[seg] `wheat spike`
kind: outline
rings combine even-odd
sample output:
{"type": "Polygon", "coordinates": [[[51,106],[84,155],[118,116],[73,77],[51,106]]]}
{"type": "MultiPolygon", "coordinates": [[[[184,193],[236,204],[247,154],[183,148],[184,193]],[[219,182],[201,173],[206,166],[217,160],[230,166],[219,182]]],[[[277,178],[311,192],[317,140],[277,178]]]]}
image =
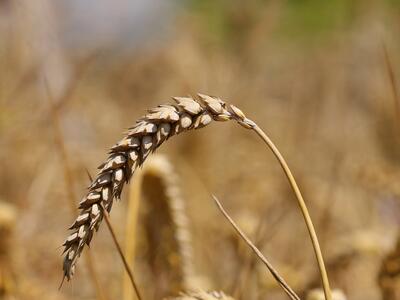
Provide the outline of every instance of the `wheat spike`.
{"type": "MultiPolygon", "coordinates": [[[[314,289],[310,291],[307,294],[306,300],[324,300],[325,298],[323,290],[319,289],[314,289]]],[[[343,291],[339,289],[333,289],[332,292],[332,299],[335,300],[347,300],[347,298],[343,291]]]]}
{"type": "Polygon", "coordinates": [[[233,298],[224,294],[223,292],[213,291],[206,292],[204,291],[194,291],[196,292],[187,293],[181,295],[181,296],[173,298],[169,298],[166,300],[233,300],[233,298]]]}
{"type": "Polygon", "coordinates": [[[150,153],[155,151],[163,142],[172,136],[193,129],[197,129],[207,126],[212,120],[219,121],[234,120],[245,128],[253,130],[264,142],[273,153],[281,166],[295,195],[308,230],[320,272],[324,293],[326,300],[332,300],[330,285],[317,235],[306,204],[294,177],[282,154],[264,131],[254,122],[246,117],[241,110],[232,105],[228,108],[227,104],[216,97],[198,94],[198,98],[184,97],[175,97],[176,104],[161,105],[148,111],[148,114],[138,120],[134,126],[129,129],[123,139],[111,148],[108,159],[99,167],[100,171],[90,186],[88,193],[80,203],[80,215],[70,228],[73,231],[64,243],[64,248],[65,257],[63,267],[65,277],[69,280],[73,274],[77,258],[81,255],[85,244],[89,245],[95,231],[99,228],[104,212],[100,209],[100,205],[110,212],[114,199],[119,199],[124,185],[130,179],[136,168],[142,165],[150,153]]]}
{"type": "Polygon", "coordinates": [[[63,267],[65,277],[69,280],[73,275],[76,263],[85,245],[89,245],[95,231],[97,231],[103,218],[103,214],[100,203],[110,212],[114,199],[119,199],[124,185],[128,182],[135,170],[143,164],[150,153],[154,152],[162,143],[172,136],[193,129],[198,129],[210,124],[212,120],[220,121],[235,120],[246,128],[252,128],[255,124],[245,117],[240,110],[232,106],[228,108],[225,103],[216,97],[199,94],[197,99],[189,97],[174,97],[176,104],[161,105],[148,111],[146,115],[138,120],[135,125],[127,131],[125,137],[110,149],[108,158],[99,168],[99,172],[89,187],[87,194],[79,204],[80,214],[70,228],[72,232],[65,241],[63,245],[65,255],[63,267]]]}
{"type": "Polygon", "coordinates": [[[400,295],[400,236],[399,236],[396,247],[394,250],[387,254],[382,263],[378,277],[378,282],[381,289],[382,299],[389,300],[394,300],[399,299],[400,295]]]}
{"type": "MultiPolygon", "coordinates": [[[[172,263],[165,259],[163,269],[167,270],[168,278],[168,287],[169,293],[185,290],[185,291],[193,289],[194,285],[192,283],[195,273],[193,265],[192,256],[191,233],[189,229],[189,221],[186,212],[185,202],[182,196],[179,181],[179,177],[170,161],[166,156],[156,154],[149,159],[141,172],[136,173],[133,183],[130,188],[129,207],[127,224],[126,229],[126,248],[125,255],[132,266],[135,249],[135,236],[140,198],[145,194],[146,204],[149,208],[148,211],[156,214],[146,215],[145,224],[146,231],[163,231],[163,227],[167,226],[169,234],[162,234],[163,245],[158,248],[157,245],[150,246],[150,249],[156,248],[159,253],[161,250],[161,256],[165,258],[172,255],[179,258],[172,263]]],[[[124,284],[124,299],[132,299],[133,295],[133,291],[129,279],[125,273],[124,284]]],[[[157,294],[164,292],[162,287],[157,285],[157,279],[156,277],[154,284],[157,290],[157,294]]],[[[149,243],[153,242],[151,236],[153,236],[152,232],[148,232],[149,243]]],[[[163,277],[161,276],[161,270],[156,270],[157,277],[163,277]]],[[[156,256],[149,255],[152,259],[156,256]]]]}

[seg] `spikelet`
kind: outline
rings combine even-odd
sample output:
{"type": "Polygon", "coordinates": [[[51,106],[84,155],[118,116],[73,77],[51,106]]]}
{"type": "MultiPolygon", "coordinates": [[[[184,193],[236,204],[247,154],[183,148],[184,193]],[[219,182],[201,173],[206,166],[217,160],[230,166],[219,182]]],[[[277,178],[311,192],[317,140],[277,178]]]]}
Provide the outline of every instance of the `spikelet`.
{"type": "Polygon", "coordinates": [[[234,120],[246,128],[251,128],[255,124],[246,118],[242,112],[234,107],[228,108],[226,104],[218,98],[199,94],[199,99],[175,97],[176,105],[161,105],[153,109],[149,110],[148,114],[138,120],[126,133],[122,140],[110,149],[108,158],[99,168],[99,172],[89,187],[87,195],[82,200],[79,205],[80,213],[77,219],[70,227],[71,233],[63,244],[65,256],[63,266],[64,276],[69,280],[73,275],[76,262],[82,252],[85,245],[90,245],[94,232],[98,229],[103,218],[102,206],[110,212],[115,198],[119,199],[123,188],[137,168],[142,166],[149,154],[153,152],[165,141],[174,135],[190,130],[205,127],[213,120],[219,121],[234,120]]]}

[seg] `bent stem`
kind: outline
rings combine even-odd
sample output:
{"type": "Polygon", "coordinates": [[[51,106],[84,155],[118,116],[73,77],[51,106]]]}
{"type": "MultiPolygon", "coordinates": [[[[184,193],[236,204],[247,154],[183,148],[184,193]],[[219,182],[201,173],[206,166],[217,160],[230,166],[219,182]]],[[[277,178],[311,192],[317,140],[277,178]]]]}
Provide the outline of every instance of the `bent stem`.
{"type": "Polygon", "coordinates": [[[252,128],[257,134],[267,145],[276,157],[285,173],[286,176],[296,197],[297,201],[299,205],[308,230],[311,240],[314,251],[317,261],[320,273],[325,297],[326,300],[332,300],[331,292],[328,277],[320,247],[316,233],[310,216],[306,205],[299,188],[285,160],[277,148],[271,140],[265,133],[262,129],[257,126],[253,121],[252,128]]]}

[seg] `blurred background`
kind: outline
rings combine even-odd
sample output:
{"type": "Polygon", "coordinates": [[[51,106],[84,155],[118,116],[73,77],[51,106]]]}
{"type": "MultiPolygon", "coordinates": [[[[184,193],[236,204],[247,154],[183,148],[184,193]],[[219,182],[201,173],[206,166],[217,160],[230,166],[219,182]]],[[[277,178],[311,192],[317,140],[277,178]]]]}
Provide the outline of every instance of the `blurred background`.
{"type": "MultiPolygon", "coordinates": [[[[171,96],[194,95],[198,92],[216,95],[240,108],[268,132],[286,158],[304,194],[319,237],[333,288],[342,290],[349,299],[400,299],[400,245],[397,241],[400,216],[400,96],[398,75],[400,71],[400,0],[247,0],[188,0],[184,1],[150,0],[69,0],[0,0],[0,299],[99,299],[83,259],[79,261],[75,277],[58,290],[62,275],[62,244],[76,213],[71,211],[84,195],[88,182],[86,170],[94,174],[98,165],[106,158],[106,151],[148,108],[171,101],[171,96]]],[[[319,275],[307,231],[289,186],[277,162],[254,135],[232,123],[224,123],[174,138],[157,151],[169,157],[180,177],[193,237],[194,263],[203,288],[222,290],[238,299],[287,299],[272,278],[237,237],[215,207],[209,194],[216,194],[233,217],[300,295],[305,298],[309,291],[320,286],[319,275]]],[[[122,299],[122,278],[124,270],[104,223],[92,242],[90,252],[99,282],[105,289],[105,299],[122,299]]],[[[110,215],[119,239],[124,245],[127,191],[110,215]]],[[[147,299],[154,299],[158,286],[141,272],[134,272],[139,285],[147,299]]],[[[137,270],[149,264],[145,248],[137,247],[137,270]]],[[[160,296],[172,295],[172,290],[160,296]]]]}

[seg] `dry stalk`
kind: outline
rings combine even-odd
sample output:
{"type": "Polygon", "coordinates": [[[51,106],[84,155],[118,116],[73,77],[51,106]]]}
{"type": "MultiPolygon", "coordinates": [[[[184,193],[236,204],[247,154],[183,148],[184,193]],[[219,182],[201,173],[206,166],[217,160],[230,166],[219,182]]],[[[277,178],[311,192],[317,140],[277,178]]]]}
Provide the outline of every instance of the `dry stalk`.
{"type": "Polygon", "coordinates": [[[80,203],[80,214],[70,228],[72,232],[64,243],[65,249],[65,257],[63,267],[65,277],[69,280],[73,275],[76,262],[85,245],[89,245],[95,231],[97,231],[104,215],[101,209],[101,204],[110,212],[114,199],[119,199],[124,185],[131,177],[135,170],[143,164],[150,153],[154,152],[164,141],[173,136],[192,129],[197,129],[207,126],[212,120],[221,121],[234,120],[247,129],[252,129],[259,135],[272,151],[281,165],[295,194],[307,226],[311,238],[321,275],[326,299],[331,300],[331,296],[328,279],[317,237],[306,206],[299,189],[289,168],[279,151],[266,134],[251,120],[246,117],[241,110],[232,105],[228,108],[225,102],[216,97],[199,94],[198,100],[190,97],[173,97],[177,105],[161,105],[151,110],[143,117],[138,120],[135,125],[128,130],[123,138],[110,149],[110,154],[106,162],[99,166],[100,171],[90,186],[87,194],[80,203]]]}
{"type": "Polygon", "coordinates": [[[281,286],[290,299],[295,300],[300,300],[300,298],[285,281],[271,264],[260,251],[242,231],[236,224],[233,220],[225,210],[222,205],[217,198],[213,194],[213,198],[217,205],[219,209],[227,220],[228,220],[233,227],[243,240],[244,240],[257,256],[266,266],[279,285],[281,286]]]}
{"type": "Polygon", "coordinates": [[[12,267],[12,255],[11,242],[12,236],[17,218],[16,211],[15,207],[13,205],[0,201],[0,237],[1,235],[0,244],[0,299],[6,298],[14,296],[17,285],[15,281],[14,271],[12,267]]]}
{"type": "Polygon", "coordinates": [[[133,274],[128,264],[124,255],[121,247],[116,237],[113,227],[109,218],[108,212],[104,206],[102,202],[100,205],[107,225],[110,232],[115,245],[122,260],[125,268],[129,276],[132,285],[135,291],[138,300],[142,300],[142,298],[136,283],[134,279],[133,274]]]}
{"type": "Polygon", "coordinates": [[[278,160],[281,166],[284,171],[287,178],[295,195],[299,205],[309,233],[319,267],[325,298],[327,300],[332,300],[331,292],[328,277],[325,266],[322,254],[316,233],[310,216],[306,205],[299,188],[286,162],[281,154],[277,148],[267,135],[255,124],[253,128],[256,132],[263,140],[271,150],[275,156],[278,160]]]}
{"type": "MultiPolygon", "coordinates": [[[[182,197],[178,181],[178,177],[171,163],[165,156],[159,155],[154,155],[147,163],[142,172],[135,173],[135,177],[130,189],[128,215],[127,219],[126,234],[125,256],[130,266],[134,265],[133,264],[135,249],[135,241],[138,216],[139,204],[141,196],[146,196],[147,213],[145,217],[145,226],[149,244],[149,251],[152,252],[155,248],[160,249],[155,253],[148,253],[152,259],[151,263],[156,274],[155,282],[163,275],[161,269],[169,270],[167,273],[169,294],[183,290],[187,291],[193,289],[192,280],[194,277],[194,270],[192,260],[192,256],[191,235],[188,226],[188,220],[185,209],[185,202],[182,197]],[[176,257],[174,258],[173,263],[164,258],[172,256],[176,257]],[[158,266],[160,256],[161,256],[163,267],[158,266]],[[162,237],[159,229],[166,227],[170,230],[162,230],[162,237]],[[160,246],[159,240],[163,241],[160,246]]],[[[123,285],[124,299],[129,300],[133,298],[133,292],[128,278],[125,276],[123,285]]],[[[157,294],[163,294],[162,287],[156,283],[154,285],[157,290],[157,294]]]]}
{"type": "Polygon", "coordinates": [[[393,64],[390,57],[389,52],[385,43],[383,42],[382,41],[383,55],[384,53],[385,66],[387,70],[393,95],[396,118],[395,118],[397,121],[396,125],[398,130],[400,130],[400,99],[400,94],[397,87],[395,71],[394,72],[393,64]]]}
{"type": "Polygon", "coordinates": [[[400,93],[397,86],[397,80],[393,63],[390,54],[386,45],[384,41],[382,41],[383,54],[384,58],[384,62],[388,75],[390,83],[390,88],[392,93],[394,105],[394,114],[390,108],[390,115],[389,113],[391,124],[391,128],[388,130],[392,131],[393,137],[390,141],[389,147],[395,149],[394,152],[396,158],[399,151],[396,151],[400,145],[400,93]]]}
{"type": "MultiPolygon", "coordinates": [[[[275,205],[283,206],[279,203],[275,203],[270,210],[274,211],[277,215],[276,219],[271,222],[267,223],[267,219],[263,218],[259,223],[255,232],[254,233],[254,244],[258,249],[262,249],[263,247],[277,232],[274,228],[286,217],[286,211],[285,207],[280,207],[280,211],[275,205]],[[270,232],[269,234],[266,234],[265,229],[268,228],[270,232]]],[[[238,275],[234,282],[233,287],[233,296],[238,299],[242,299],[246,289],[245,287],[248,282],[251,275],[256,266],[257,261],[257,257],[251,255],[251,256],[242,257],[243,265],[242,269],[238,273],[238,275]]],[[[242,237],[235,232],[234,238],[241,241],[242,237]]]]}
{"type": "MultiPolygon", "coordinates": [[[[126,225],[125,244],[125,257],[128,265],[132,268],[134,268],[134,262],[136,246],[136,237],[138,221],[140,199],[141,193],[141,188],[143,177],[140,173],[136,173],[133,178],[133,182],[130,187],[128,203],[128,208],[126,225]]],[[[129,276],[124,273],[123,286],[123,300],[129,300],[133,299],[133,290],[129,276]]]]}

